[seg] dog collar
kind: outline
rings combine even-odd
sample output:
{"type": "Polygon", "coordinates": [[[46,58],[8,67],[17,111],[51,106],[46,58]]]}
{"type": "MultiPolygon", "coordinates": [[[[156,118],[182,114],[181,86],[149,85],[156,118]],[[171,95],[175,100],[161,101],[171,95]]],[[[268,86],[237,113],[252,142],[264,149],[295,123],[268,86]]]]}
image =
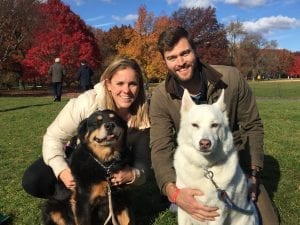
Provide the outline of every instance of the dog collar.
{"type": "Polygon", "coordinates": [[[116,163],[116,161],[114,161],[110,164],[107,166],[106,166],[96,158],[90,153],[89,153],[92,158],[106,171],[107,177],[110,177],[112,172],[111,173],[111,169],[116,163]]]}

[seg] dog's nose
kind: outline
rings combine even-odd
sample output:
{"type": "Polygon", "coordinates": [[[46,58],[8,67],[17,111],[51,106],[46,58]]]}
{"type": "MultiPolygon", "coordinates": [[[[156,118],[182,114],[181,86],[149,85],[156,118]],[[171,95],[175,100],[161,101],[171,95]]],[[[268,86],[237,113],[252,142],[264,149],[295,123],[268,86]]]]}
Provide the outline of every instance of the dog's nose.
{"type": "Polygon", "coordinates": [[[200,144],[200,148],[202,149],[206,149],[210,148],[211,144],[211,141],[208,139],[201,139],[199,143],[200,144]]]}
{"type": "Polygon", "coordinates": [[[113,129],[114,129],[115,126],[114,123],[110,122],[108,122],[104,124],[105,129],[109,131],[113,129]]]}

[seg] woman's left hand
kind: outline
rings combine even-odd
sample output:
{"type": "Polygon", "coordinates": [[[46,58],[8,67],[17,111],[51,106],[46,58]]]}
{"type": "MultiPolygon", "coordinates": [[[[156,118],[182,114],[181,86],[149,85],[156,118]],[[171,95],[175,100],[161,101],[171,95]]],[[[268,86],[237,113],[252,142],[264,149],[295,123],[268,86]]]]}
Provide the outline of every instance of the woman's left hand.
{"type": "Polygon", "coordinates": [[[127,167],[114,173],[112,173],[111,180],[111,184],[114,186],[122,185],[123,184],[130,183],[135,179],[134,172],[131,167],[127,166],[127,167]]]}

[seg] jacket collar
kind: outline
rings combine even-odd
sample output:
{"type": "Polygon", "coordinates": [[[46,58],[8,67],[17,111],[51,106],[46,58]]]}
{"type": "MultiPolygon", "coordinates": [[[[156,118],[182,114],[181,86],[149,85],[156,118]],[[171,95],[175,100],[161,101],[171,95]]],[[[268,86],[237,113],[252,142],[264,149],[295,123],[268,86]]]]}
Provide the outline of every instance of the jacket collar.
{"type": "MultiPolygon", "coordinates": [[[[207,89],[208,83],[209,83],[216,87],[218,83],[222,83],[221,86],[224,86],[224,84],[222,80],[221,81],[222,74],[217,71],[209,65],[202,63],[198,58],[196,67],[194,72],[194,76],[201,76],[202,84],[201,91],[205,92],[206,95],[207,89]]],[[[170,72],[168,72],[165,83],[165,87],[167,92],[172,96],[175,98],[177,98],[181,99],[183,94],[183,89],[178,83],[174,77],[170,72]]]]}

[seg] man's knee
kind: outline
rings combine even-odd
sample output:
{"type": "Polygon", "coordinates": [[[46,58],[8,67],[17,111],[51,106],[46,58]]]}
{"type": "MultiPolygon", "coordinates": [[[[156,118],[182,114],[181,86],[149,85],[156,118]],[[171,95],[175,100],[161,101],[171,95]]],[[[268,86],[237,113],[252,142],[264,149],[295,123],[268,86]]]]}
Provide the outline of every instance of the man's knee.
{"type": "Polygon", "coordinates": [[[279,214],[277,209],[275,205],[269,197],[269,196],[264,186],[262,185],[260,185],[260,193],[258,197],[257,205],[258,209],[261,219],[261,225],[279,225],[280,223],[279,214]]]}

